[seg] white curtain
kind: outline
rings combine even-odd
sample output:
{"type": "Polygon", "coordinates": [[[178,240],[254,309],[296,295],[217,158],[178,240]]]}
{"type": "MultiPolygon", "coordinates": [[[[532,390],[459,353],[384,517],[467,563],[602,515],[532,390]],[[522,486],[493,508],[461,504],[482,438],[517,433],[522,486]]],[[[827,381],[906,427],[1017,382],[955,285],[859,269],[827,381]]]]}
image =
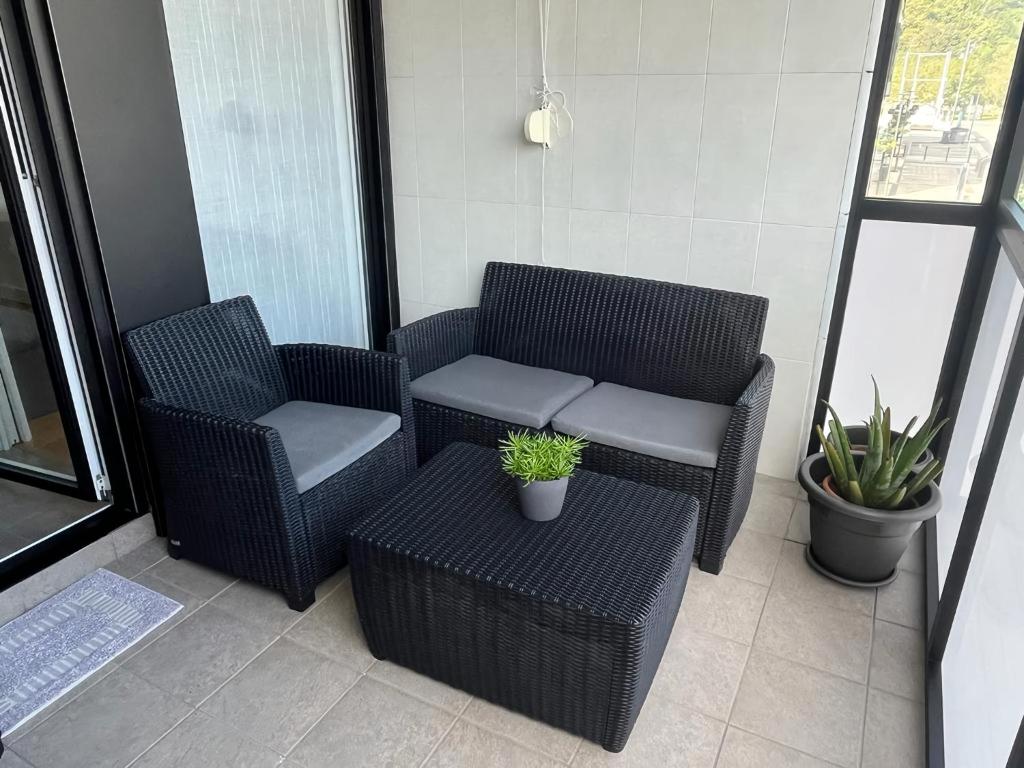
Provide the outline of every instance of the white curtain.
{"type": "Polygon", "coordinates": [[[31,440],[31,431],[14,377],[14,373],[4,340],[2,329],[0,329],[0,450],[7,450],[18,443],[31,440]]]}

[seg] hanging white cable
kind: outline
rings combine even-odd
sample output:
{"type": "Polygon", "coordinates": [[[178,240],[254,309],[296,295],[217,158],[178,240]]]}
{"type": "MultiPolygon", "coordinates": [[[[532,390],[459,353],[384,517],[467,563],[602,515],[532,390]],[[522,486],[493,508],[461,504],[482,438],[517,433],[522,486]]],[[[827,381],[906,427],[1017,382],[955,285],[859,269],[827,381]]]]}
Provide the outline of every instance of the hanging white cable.
{"type": "MultiPolygon", "coordinates": [[[[556,136],[563,136],[566,130],[572,130],[572,117],[566,106],[566,97],[564,91],[551,89],[548,81],[547,66],[548,44],[550,24],[550,0],[538,0],[538,8],[540,40],[541,84],[533,89],[542,110],[549,111],[556,136]],[[559,120],[560,115],[564,116],[564,120],[559,120]]],[[[543,143],[541,148],[540,213],[540,262],[543,266],[546,262],[545,245],[546,191],[546,154],[550,149],[550,143],[543,143]]]]}

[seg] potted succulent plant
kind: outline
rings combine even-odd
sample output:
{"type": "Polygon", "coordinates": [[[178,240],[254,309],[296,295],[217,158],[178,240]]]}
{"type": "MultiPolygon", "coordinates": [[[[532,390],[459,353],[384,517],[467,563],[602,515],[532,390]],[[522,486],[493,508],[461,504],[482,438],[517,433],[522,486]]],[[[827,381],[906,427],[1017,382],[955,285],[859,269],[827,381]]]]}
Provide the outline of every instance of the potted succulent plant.
{"type": "Polygon", "coordinates": [[[500,444],[500,452],[504,471],[515,479],[522,513],[528,519],[536,521],[547,521],[555,519],[560,514],[566,493],[569,479],[581,461],[582,451],[588,443],[581,437],[524,432],[511,432],[500,444]]]}
{"type": "Polygon", "coordinates": [[[863,450],[858,450],[832,407],[828,406],[831,417],[827,438],[821,426],[816,427],[823,451],[804,460],[799,469],[798,479],[809,498],[811,539],[805,553],[808,561],[818,571],[838,581],[857,586],[878,586],[896,579],[899,561],[921,523],[937,514],[941,505],[941,494],[935,481],[943,469],[939,459],[922,462],[931,442],[947,420],[937,421],[938,402],[922,426],[913,434],[916,416],[900,434],[891,430],[891,409],[882,407],[876,383],[874,412],[866,423],[866,439],[863,450]]]}

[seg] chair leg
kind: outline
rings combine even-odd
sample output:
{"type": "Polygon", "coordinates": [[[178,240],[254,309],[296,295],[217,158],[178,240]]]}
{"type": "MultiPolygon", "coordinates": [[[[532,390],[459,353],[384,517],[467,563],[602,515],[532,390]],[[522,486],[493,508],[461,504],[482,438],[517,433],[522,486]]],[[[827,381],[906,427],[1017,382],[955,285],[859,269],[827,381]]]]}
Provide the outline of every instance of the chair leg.
{"type": "Polygon", "coordinates": [[[292,594],[286,593],[285,595],[287,602],[289,608],[295,611],[302,612],[311,606],[315,601],[315,592],[311,589],[308,593],[292,594]]]}
{"type": "Polygon", "coordinates": [[[181,558],[180,546],[172,541],[171,539],[168,539],[167,548],[168,556],[173,559],[177,560],[181,558]]]}

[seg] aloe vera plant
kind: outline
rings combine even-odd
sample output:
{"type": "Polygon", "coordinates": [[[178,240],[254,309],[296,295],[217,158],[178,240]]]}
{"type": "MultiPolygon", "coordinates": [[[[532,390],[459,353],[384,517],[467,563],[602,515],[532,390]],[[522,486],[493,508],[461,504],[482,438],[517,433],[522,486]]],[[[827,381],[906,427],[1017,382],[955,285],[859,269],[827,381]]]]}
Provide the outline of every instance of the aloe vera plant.
{"type": "Polygon", "coordinates": [[[840,419],[831,405],[826,402],[831,418],[828,423],[830,432],[827,439],[820,425],[815,427],[840,497],[853,504],[878,509],[898,509],[939,476],[942,470],[941,460],[933,459],[913,477],[909,474],[948,419],[936,420],[941,402],[936,402],[929,416],[912,437],[911,432],[917,422],[915,415],[896,441],[892,440],[891,413],[889,407],[882,409],[877,381],[874,385],[874,412],[866,423],[869,435],[867,448],[858,465],[851,448],[849,439],[840,419]]]}

